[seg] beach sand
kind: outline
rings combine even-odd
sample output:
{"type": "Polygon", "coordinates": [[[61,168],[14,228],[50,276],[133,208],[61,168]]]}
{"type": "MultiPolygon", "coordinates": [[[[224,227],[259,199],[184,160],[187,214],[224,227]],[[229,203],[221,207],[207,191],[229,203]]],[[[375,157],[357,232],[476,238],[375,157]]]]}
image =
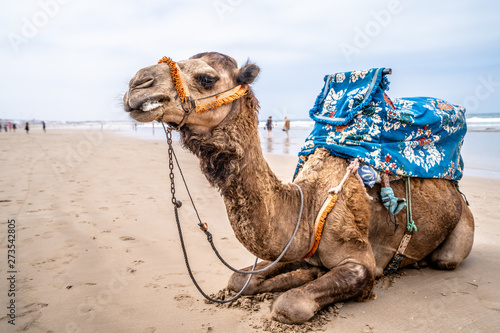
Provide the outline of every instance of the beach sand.
{"type": "MultiPolygon", "coordinates": [[[[459,185],[470,203],[476,222],[475,243],[471,254],[456,271],[403,269],[376,282],[377,300],[339,303],[322,311],[310,322],[301,326],[280,325],[268,319],[273,295],[245,298],[230,306],[207,304],[189,279],[182,254],[172,209],[166,143],[162,141],[144,140],[123,136],[111,131],[50,130],[46,133],[34,129],[29,135],[19,130],[15,133],[0,133],[1,153],[0,206],[0,332],[260,332],[266,330],[276,332],[498,332],[500,325],[500,291],[498,287],[500,272],[500,179],[465,177],[459,185]],[[7,261],[8,219],[15,219],[15,265],[9,268],[7,261]],[[15,326],[9,324],[8,307],[15,300],[15,326]]],[[[176,145],[176,152],[203,221],[207,222],[222,256],[235,267],[247,267],[254,259],[235,238],[228,222],[222,199],[201,174],[197,159],[176,145]]],[[[180,177],[176,170],[176,197],[185,203],[179,211],[192,269],[202,287],[209,293],[216,293],[225,287],[231,272],[218,261],[198,226],[180,177]]],[[[295,169],[296,156],[265,155],[280,180],[289,181],[295,169]]]]}

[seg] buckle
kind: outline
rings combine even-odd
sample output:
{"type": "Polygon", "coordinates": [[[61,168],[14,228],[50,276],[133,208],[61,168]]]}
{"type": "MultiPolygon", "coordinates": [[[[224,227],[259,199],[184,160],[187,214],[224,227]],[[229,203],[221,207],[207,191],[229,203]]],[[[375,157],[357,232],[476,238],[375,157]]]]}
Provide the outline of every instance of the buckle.
{"type": "Polygon", "coordinates": [[[186,101],[182,103],[182,107],[185,113],[188,115],[194,110],[195,110],[196,106],[195,100],[188,96],[187,98],[186,96],[186,101]]]}

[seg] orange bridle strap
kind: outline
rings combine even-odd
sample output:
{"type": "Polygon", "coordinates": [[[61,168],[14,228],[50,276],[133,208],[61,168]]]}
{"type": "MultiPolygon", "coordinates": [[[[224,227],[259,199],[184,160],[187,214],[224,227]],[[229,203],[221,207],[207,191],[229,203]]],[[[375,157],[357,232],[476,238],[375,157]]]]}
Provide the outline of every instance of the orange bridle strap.
{"type": "Polygon", "coordinates": [[[158,64],[165,63],[170,67],[171,75],[175,86],[180,98],[183,103],[185,103],[187,98],[190,94],[189,95],[189,90],[187,86],[182,80],[180,74],[180,70],[176,62],[171,59],[172,58],[166,57],[162,57],[158,62],[158,64]]]}
{"type": "Polygon", "coordinates": [[[175,61],[168,57],[163,57],[158,62],[158,64],[165,63],[169,66],[172,78],[177,91],[183,105],[184,110],[188,113],[193,109],[197,113],[202,113],[216,108],[223,105],[228,104],[245,95],[247,91],[247,87],[244,85],[238,85],[233,88],[214,95],[197,99],[192,99],[187,84],[182,79],[180,68],[175,61]]]}

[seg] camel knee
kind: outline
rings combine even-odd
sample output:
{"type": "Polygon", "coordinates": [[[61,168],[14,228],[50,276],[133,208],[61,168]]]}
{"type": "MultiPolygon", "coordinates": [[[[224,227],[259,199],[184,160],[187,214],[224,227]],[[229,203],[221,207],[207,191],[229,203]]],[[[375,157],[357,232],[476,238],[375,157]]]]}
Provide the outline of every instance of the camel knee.
{"type": "Polygon", "coordinates": [[[244,285],[245,282],[243,281],[244,275],[245,274],[233,273],[230,278],[228,282],[227,288],[233,291],[235,291],[237,292],[241,290],[244,285]]]}
{"type": "MultiPolygon", "coordinates": [[[[227,288],[235,292],[240,292],[245,285],[250,275],[249,274],[233,273],[228,282],[227,288]]],[[[248,285],[243,292],[242,295],[253,295],[258,293],[258,278],[256,273],[250,281],[248,285]]]]}
{"type": "Polygon", "coordinates": [[[312,318],[317,310],[319,310],[319,305],[313,300],[305,295],[304,291],[300,289],[293,289],[284,293],[274,302],[272,312],[272,318],[277,321],[288,324],[301,324],[312,318]]]}

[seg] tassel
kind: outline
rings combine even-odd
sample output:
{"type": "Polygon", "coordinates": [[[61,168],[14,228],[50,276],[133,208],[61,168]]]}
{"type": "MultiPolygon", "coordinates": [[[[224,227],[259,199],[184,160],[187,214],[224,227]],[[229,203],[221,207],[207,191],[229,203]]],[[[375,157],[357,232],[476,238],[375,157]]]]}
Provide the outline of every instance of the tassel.
{"type": "Polygon", "coordinates": [[[163,63],[167,63],[170,68],[173,81],[179,96],[182,102],[185,103],[188,95],[187,86],[184,85],[180,76],[180,71],[178,66],[175,61],[168,57],[162,57],[158,62],[158,64],[163,63]]]}

